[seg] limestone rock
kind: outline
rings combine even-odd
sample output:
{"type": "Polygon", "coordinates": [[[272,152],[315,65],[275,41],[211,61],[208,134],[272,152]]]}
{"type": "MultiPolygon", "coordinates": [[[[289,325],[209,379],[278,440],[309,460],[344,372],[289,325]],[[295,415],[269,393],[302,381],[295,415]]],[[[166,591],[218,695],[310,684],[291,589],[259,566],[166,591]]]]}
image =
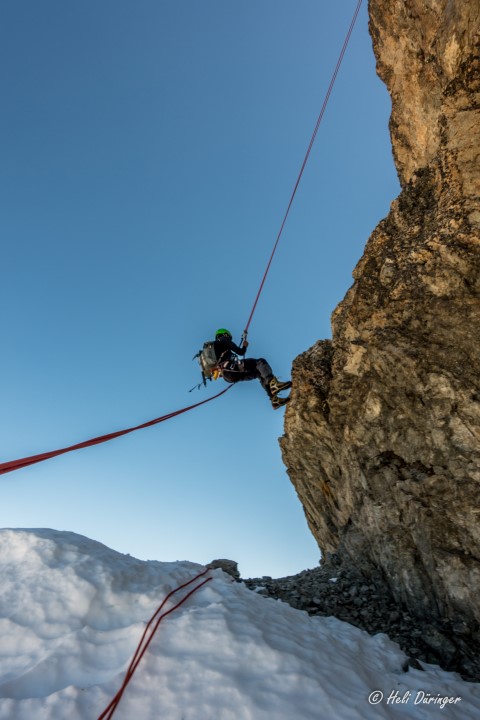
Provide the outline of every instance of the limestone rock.
{"type": "Polygon", "coordinates": [[[227,559],[217,559],[210,562],[206,567],[210,569],[220,569],[227,574],[231,576],[234,580],[239,581],[240,579],[240,574],[238,570],[238,563],[235,561],[227,559]]]}
{"type": "Polygon", "coordinates": [[[416,616],[466,624],[477,638],[480,621],[480,219],[480,66],[479,49],[480,5],[479,0],[369,0],[370,25],[378,71],[392,96],[391,138],[402,190],[387,216],[374,231],[354,272],[354,283],[332,316],[332,340],[321,341],[294,361],[291,400],[285,413],[285,434],[281,441],[284,460],[305,512],[310,527],[323,553],[340,553],[366,575],[381,573],[396,600],[416,616]]]}

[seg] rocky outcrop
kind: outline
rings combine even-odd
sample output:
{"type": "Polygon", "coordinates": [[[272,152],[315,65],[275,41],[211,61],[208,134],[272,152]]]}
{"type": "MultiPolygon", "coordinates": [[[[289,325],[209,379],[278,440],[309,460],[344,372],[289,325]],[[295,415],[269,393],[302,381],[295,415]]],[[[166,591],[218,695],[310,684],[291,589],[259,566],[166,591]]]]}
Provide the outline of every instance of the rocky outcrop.
{"type": "Polygon", "coordinates": [[[411,667],[422,669],[421,661],[442,666],[447,670],[459,672],[466,680],[478,681],[480,677],[480,658],[471,638],[470,629],[466,624],[412,616],[408,611],[401,611],[391,592],[385,587],[382,577],[376,572],[366,578],[350,563],[343,563],[340,557],[332,556],[318,568],[302,571],[298,575],[274,579],[267,576],[243,581],[247,587],[265,597],[277,599],[311,615],[331,616],[354,625],[372,634],[385,633],[407,654],[403,668],[406,672],[411,667]]]}
{"type": "Polygon", "coordinates": [[[471,644],[479,641],[480,607],[480,149],[480,67],[479,48],[480,4],[477,0],[369,0],[370,26],[378,72],[392,96],[391,139],[402,190],[387,216],[374,231],[354,272],[354,283],[332,317],[332,340],[321,341],[294,361],[292,397],[285,416],[285,436],[280,440],[285,464],[305,510],[308,523],[323,553],[336,553],[350,559],[363,574],[380,573],[393,596],[415,616],[468,625],[471,644]]]}

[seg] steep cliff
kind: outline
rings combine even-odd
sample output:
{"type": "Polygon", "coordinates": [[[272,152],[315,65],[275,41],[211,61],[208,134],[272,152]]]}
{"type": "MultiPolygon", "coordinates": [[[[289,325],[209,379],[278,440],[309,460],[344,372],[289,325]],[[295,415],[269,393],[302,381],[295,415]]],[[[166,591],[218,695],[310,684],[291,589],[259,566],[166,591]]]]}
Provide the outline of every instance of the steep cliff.
{"type": "Polygon", "coordinates": [[[480,641],[480,191],[480,0],[369,0],[370,28],[379,73],[393,98],[390,128],[393,150],[402,189],[388,216],[376,227],[354,272],[354,283],[332,316],[332,340],[321,341],[294,361],[292,398],[285,415],[285,434],[281,441],[284,462],[306,512],[307,520],[323,554],[337,553],[368,575],[381,573],[395,598],[419,618],[437,618],[456,627],[466,652],[480,641]]]}

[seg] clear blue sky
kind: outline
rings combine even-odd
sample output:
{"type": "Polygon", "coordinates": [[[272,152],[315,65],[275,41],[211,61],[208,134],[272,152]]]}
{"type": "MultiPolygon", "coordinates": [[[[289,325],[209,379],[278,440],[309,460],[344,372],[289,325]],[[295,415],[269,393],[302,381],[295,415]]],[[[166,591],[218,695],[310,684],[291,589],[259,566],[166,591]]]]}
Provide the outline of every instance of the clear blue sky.
{"type": "MultiPolygon", "coordinates": [[[[1,312],[2,326],[0,432],[0,462],[50,450],[155,418],[220,391],[222,381],[189,395],[188,390],[198,379],[198,366],[190,359],[219,325],[228,327],[238,340],[247,319],[356,4],[355,0],[250,0],[241,3],[224,0],[85,0],[76,4],[57,0],[2,0],[0,11],[0,83],[2,90],[0,178],[1,312]]],[[[289,574],[316,565],[320,556],[282,462],[277,440],[283,431],[283,411],[273,412],[258,382],[240,384],[219,400],[158,426],[1,477],[0,525],[4,527],[48,527],[76,531],[143,559],[208,561],[217,556],[238,560],[243,576],[289,574]]],[[[330,337],[330,315],[351,283],[351,274],[369,235],[398,192],[387,127],[391,102],[376,75],[365,1],[250,331],[250,355],[267,357],[277,375],[288,378],[293,359],[320,338],[330,337]]]]}

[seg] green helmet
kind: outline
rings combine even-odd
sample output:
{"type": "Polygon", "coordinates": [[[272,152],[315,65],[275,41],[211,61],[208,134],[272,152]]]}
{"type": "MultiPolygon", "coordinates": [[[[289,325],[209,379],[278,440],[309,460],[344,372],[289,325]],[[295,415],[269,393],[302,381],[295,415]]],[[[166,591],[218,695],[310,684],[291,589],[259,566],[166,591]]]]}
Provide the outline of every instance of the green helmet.
{"type": "Polygon", "coordinates": [[[231,341],[232,335],[229,330],[228,330],[224,328],[221,328],[216,331],[215,338],[217,339],[224,336],[228,337],[231,341]]]}

